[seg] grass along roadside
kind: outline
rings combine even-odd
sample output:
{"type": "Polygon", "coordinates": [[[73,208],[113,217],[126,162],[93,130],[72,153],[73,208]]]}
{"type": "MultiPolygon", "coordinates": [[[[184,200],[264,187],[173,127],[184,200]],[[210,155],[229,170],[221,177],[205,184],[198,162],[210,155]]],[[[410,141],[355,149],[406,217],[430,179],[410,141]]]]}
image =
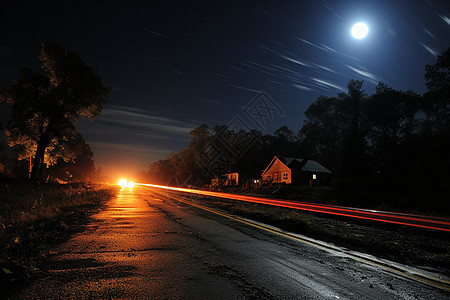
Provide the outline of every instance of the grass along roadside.
{"type": "Polygon", "coordinates": [[[54,244],[65,240],[73,233],[79,231],[83,224],[87,223],[89,216],[100,207],[108,199],[117,193],[118,187],[96,184],[85,184],[81,183],[64,185],[56,184],[37,185],[26,182],[0,182],[0,290],[4,290],[17,282],[23,282],[32,277],[38,270],[38,263],[45,249],[54,244]]]}

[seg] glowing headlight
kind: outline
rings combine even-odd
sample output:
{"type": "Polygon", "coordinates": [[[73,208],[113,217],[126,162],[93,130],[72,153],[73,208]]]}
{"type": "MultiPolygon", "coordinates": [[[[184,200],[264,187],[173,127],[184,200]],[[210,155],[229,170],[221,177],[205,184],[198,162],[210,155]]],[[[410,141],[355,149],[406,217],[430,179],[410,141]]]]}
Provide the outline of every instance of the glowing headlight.
{"type": "Polygon", "coordinates": [[[128,183],[127,185],[127,181],[126,179],[122,179],[118,182],[118,186],[119,184],[122,188],[127,187],[128,183]]]}

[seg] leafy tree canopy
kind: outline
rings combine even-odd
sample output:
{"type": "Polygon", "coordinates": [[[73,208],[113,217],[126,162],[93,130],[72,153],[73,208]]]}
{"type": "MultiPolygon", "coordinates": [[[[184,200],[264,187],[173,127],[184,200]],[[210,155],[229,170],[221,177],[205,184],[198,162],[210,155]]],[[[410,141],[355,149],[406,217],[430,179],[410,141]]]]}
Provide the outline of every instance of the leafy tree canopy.
{"type": "Polygon", "coordinates": [[[101,112],[111,89],[105,86],[98,75],[94,73],[91,66],[86,63],[74,52],[66,51],[60,44],[47,40],[41,44],[41,52],[39,58],[41,62],[41,72],[36,72],[26,69],[21,71],[21,76],[0,93],[0,101],[10,103],[10,119],[6,131],[9,145],[15,148],[19,155],[19,159],[30,159],[30,178],[40,178],[45,164],[51,165],[60,157],[66,161],[75,159],[78,154],[73,149],[74,142],[80,137],[73,124],[81,117],[86,117],[93,121],[101,112]]]}
{"type": "Polygon", "coordinates": [[[430,123],[427,125],[429,129],[443,133],[450,134],[449,127],[450,129],[450,48],[449,48],[439,56],[438,55],[437,62],[433,65],[426,65],[425,70],[426,87],[428,88],[428,92],[424,95],[426,100],[424,103],[424,110],[430,123]]]}

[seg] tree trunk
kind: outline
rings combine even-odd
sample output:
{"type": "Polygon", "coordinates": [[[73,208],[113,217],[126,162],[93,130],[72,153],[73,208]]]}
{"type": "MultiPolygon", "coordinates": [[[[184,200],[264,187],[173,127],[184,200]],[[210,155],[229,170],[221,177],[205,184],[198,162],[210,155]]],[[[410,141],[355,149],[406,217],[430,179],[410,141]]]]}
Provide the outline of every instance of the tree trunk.
{"type": "Polygon", "coordinates": [[[34,158],[32,167],[30,175],[30,179],[33,180],[38,180],[42,179],[44,163],[44,159],[45,151],[47,147],[48,143],[48,133],[44,132],[41,136],[38,142],[36,153],[34,158]]]}

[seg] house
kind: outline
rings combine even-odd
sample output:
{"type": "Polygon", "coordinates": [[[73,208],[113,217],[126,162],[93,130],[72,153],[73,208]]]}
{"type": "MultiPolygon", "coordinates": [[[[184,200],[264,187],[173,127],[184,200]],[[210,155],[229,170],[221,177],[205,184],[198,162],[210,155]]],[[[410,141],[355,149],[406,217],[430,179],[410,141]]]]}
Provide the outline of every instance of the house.
{"type": "Polygon", "coordinates": [[[320,182],[329,182],[331,171],[319,163],[313,160],[276,156],[275,156],[269,164],[262,174],[262,179],[263,183],[282,183],[289,184],[293,183],[298,184],[303,184],[316,185],[320,182]]]}
{"type": "Polygon", "coordinates": [[[248,178],[242,181],[242,186],[246,189],[250,190],[254,190],[260,188],[262,184],[262,180],[259,178],[248,178]]]}
{"type": "Polygon", "coordinates": [[[211,179],[211,188],[214,189],[220,188],[224,186],[234,186],[239,184],[239,175],[236,171],[232,173],[228,173],[221,176],[223,178],[220,178],[216,177],[211,179]]]}
{"type": "Polygon", "coordinates": [[[276,156],[275,156],[267,167],[262,174],[262,179],[263,183],[282,183],[291,184],[292,180],[292,178],[291,169],[276,156]]]}
{"type": "Polygon", "coordinates": [[[223,175],[224,178],[225,176],[225,185],[228,186],[238,185],[239,181],[239,176],[237,172],[232,172],[234,173],[228,173],[223,175]]]}
{"type": "Polygon", "coordinates": [[[225,181],[224,179],[220,179],[216,177],[211,179],[211,183],[210,185],[212,189],[216,189],[219,188],[224,185],[225,181]]]}

